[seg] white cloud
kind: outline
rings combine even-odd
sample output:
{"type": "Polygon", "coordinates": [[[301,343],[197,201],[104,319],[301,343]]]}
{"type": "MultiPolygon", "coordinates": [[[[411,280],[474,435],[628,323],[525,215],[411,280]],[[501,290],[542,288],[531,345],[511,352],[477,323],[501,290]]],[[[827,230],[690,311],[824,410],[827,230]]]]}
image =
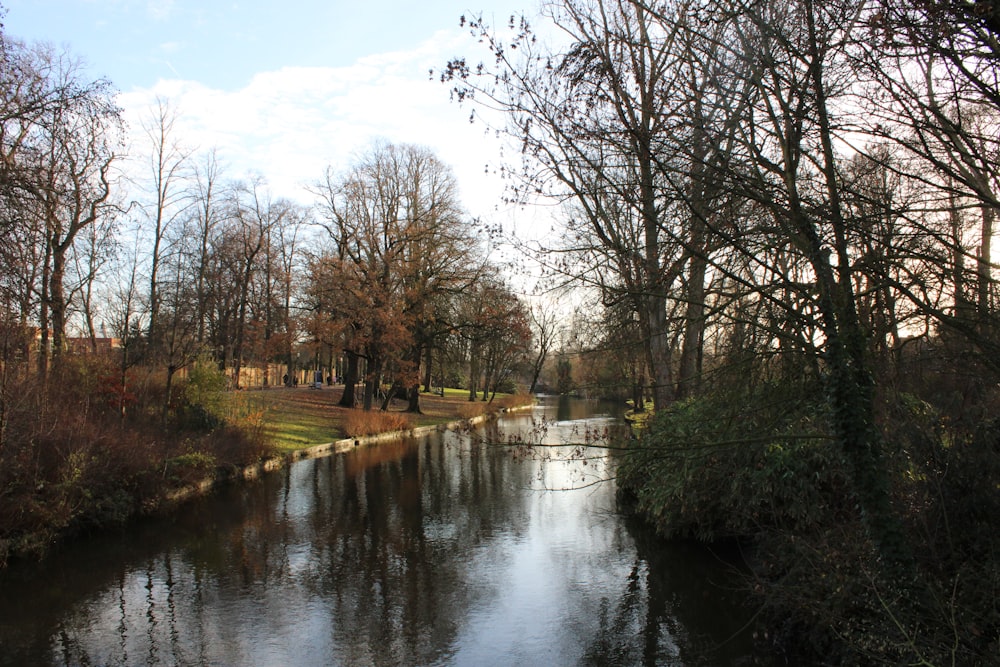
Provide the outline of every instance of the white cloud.
{"type": "Polygon", "coordinates": [[[161,21],[169,19],[172,13],[175,4],[174,0],[150,0],[147,4],[147,12],[154,20],[161,21]]]}
{"type": "MultiPolygon", "coordinates": [[[[497,141],[485,134],[483,126],[468,124],[469,110],[449,102],[448,87],[428,79],[428,68],[442,66],[455,51],[472,50],[467,35],[443,31],[414,51],[384,53],[365,57],[348,67],[326,68],[291,67],[256,74],[246,87],[232,92],[214,89],[192,80],[161,80],[153,87],[122,94],[119,98],[132,128],[140,127],[139,119],[148,117],[157,96],[169,100],[179,113],[177,133],[185,144],[202,151],[217,147],[220,158],[231,167],[229,176],[241,177],[252,171],[266,177],[275,195],[308,200],[301,186],[319,179],[326,164],[345,169],[354,155],[379,137],[395,142],[427,145],[455,170],[468,208],[473,215],[485,215],[497,205],[501,187],[497,177],[485,178],[484,166],[497,160],[497,141]]],[[[138,132],[132,141],[142,140],[138,132]]]]}

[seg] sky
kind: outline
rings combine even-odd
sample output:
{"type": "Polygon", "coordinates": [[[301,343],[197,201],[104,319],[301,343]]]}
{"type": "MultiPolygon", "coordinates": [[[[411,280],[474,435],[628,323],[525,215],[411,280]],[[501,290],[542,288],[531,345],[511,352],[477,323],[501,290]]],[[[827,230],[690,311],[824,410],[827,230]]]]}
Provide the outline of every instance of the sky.
{"type": "Polygon", "coordinates": [[[375,140],[426,145],[456,172],[464,205],[471,215],[492,219],[512,213],[500,206],[500,177],[486,173],[498,165],[500,145],[480,124],[469,124],[470,108],[450,102],[447,86],[429,77],[429,68],[439,69],[455,55],[478,61],[487,55],[459,24],[459,17],[481,14],[495,24],[504,24],[512,13],[536,14],[536,0],[432,0],[423,3],[381,0],[0,0],[7,13],[3,20],[6,35],[28,41],[48,41],[83,59],[91,78],[107,77],[115,86],[130,129],[133,156],[142,153],[140,126],[157,97],[167,100],[178,113],[177,138],[195,154],[215,148],[229,178],[263,175],[273,194],[309,202],[303,186],[320,179],[327,165],[343,170],[375,140]]]}

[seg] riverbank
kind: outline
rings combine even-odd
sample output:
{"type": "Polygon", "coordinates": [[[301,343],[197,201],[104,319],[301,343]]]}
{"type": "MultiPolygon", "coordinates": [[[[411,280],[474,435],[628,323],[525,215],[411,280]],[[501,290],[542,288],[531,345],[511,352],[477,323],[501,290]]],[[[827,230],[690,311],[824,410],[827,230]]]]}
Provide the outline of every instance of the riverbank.
{"type": "Polygon", "coordinates": [[[343,389],[281,389],[229,392],[224,389],[225,378],[208,366],[194,373],[173,400],[165,400],[162,386],[141,383],[124,404],[117,393],[106,397],[84,381],[95,373],[73,367],[64,373],[70,380],[41,386],[28,384],[16,394],[21,399],[8,410],[8,435],[0,452],[0,569],[11,559],[41,559],[56,546],[78,536],[120,527],[140,516],[169,512],[179,503],[233,480],[250,479],[293,460],[362,444],[361,436],[386,431],[395,432],[372,440],[399,438],[416,429],[442,427],[510,407],[521,399],[507,396],[492,403],[469,402],[467,392],[447,391],[441,396],[422,395],[423,415],[405,414],[399,401],[386,412],[345,409],[334,406],[343,389]]]}
{"type": "Polygon", "coordinates": [[[791,383],[756,387],[743,394],[709,394],[678,403],[658,412],[641,439],[621,456],[616,475],[621,496],[666,539],[695,539],[702,542],[737,541],[746,549],[749,574],[744,586],[756,596],[767,653],[783,655],[789,664],[911,664],[994,665],[1000,644],[1000,614],[996,605],[1000,568],[996,521],[1000,506],[1000,420],[982,421],[972,427],[951,421],[928,404],[906,395],[882,406],[886,472],[890,484],[889,507],[897,538],[892,544],[873,539],[871,521],[860,508],[857,476],[844,457],[821,386],[791,383]]]}
{"type": "Polygon", "coordinates": [[[532,398],[499,393],[495,402],[469,401],[467,389],[444,389],[442,393],[421,393],[420,398],[421,413],[406,413],[404,400],[392,400],[386,412],[375,410],[368,413],[355,409],[345,408],[338,405],[343,392],[343,386],[324,387],[317,389],[301,387],[291,388],[282,387],[246,393],[247,399],[254,409],[261,411],[266,438],[283,454],[338,440],[368,435],[376,431],[405,431],[415,428],[440,425],[471,418],[488,412],[510,407],[532,398]],[[377,428],[384,423],[392,428],[377,428]]]}
{"type": "Polygon", "coordinates": [[[342,437],[327,441],[325,434],[345,434],[350,431],[350,417],[361,411],[337,406],[343,388],[306,389],[294,388],[279,388],[258,394],[251,401],[264,410],[265,433],[277,449],[276,453],[259,462],[239,468],[219,469],[209,476],[173,490],[165,496],[160,511],[212,490],[216,486],[239,480],[250,480],[295,461],[333,455],[361,447],[408,438],[417,438],[439,431],[465,429],[499,417],[502,413],[532,407],[534,400],[530,395],[502,395],[495,402],[468,401],[467,390],[447,389],[441,395],[421,394],[422,413],[411,415],[392,410],[391,415],[404,417],[409,427],[380,433],[342,437]]]}
{"type": "Polygon", "coordinates": [[[736,638],[747,617],[729,585],[729,569],[704,549],[664,544],[638,523],[616,512],[613,483],[599,484],[575,492],[545,486],[565,479],[569,470],[610,477],[611,459],[565,460],[559,454],[535,456],[494,443],[528,439],[555,444],[564,455],[574,448],[562,446],[610,422],[606,403],[540,398],[536,410],[503,415],[484,429],[359,448],[346,455],[303,461],[251,483],[236,483],[179,508],[163,520],[142,521],[124,531],[70,544],[43,564],[25,563],[0,576],[0,641],[0,665],[51,664],[132,664],[150,657],[173,664],[431,664],[448,655],[455,664],[642,664],[749,664],[747,632],[736,638]],[[540,418],[547,426],[543,435],[534,429],[540,418]],[[409,632],[427,640],[404,642],[409,632]]]}

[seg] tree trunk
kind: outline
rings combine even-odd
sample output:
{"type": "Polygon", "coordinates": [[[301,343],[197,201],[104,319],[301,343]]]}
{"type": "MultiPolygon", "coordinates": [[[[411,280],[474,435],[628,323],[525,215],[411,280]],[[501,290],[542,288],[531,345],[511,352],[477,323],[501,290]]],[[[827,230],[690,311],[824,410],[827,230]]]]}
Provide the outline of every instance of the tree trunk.
{"type": "Polygon", "coordinates": [[[536,390],[538,381],[540,374],[540,368],[535,368],[532,375],[532,379],[529,386],[528,393],[530,394],[534,394],[536,390]]]}
{"type": "Polygon", "coordinates": [[[678,397],[682,398],[696,394],[701,370],[700,366],[705,318],[705,282],[707,262],[701,250],[696,250],[696,254],[691,260],[686,291],[685,326],[678,375],[678,397]]]}
{"type": "Polygon", "coordinates": [[[339,407],[354,408],[356,405],[356,385],[358,380],[359,362],[359,355],[351,350],[344,350],[346,361],[346,365],[343,376],[344,391],[338,404],[339,407]]]}
{"type": "Polygon", "coordinates": [[[64,290],[65,254],[56,248],[52,255],[52,268],[49,283],[49,298],[52,329],[51,352],[53,364],[57,369],[62,360],[65,342],[66,318],[66,304],[64,290]]]}
{"type": "Polygon", "coordinates": [[[532,377],[528,391],[529,394],[534,394],[536,390],[539,378],[547,356],[548,351],[546,345],[540,345],[539,351],[535,358],[532,368],[532,377]]]}
{"type": "MultiPolygon", "coordinates": [[[[643,231],[643,252],[644,278],[646,294],[645,303],[649,336],[647,341],[654,405],[656,410],[663,410],[674,398],[674,389],[671,346],[667,328],[666,284],[668,279],[663,270],[659,239],[660,221],[658,213],[654,166],[657,160],[652,148],[653,122],[660,110],[656,108],[655,95],[648,86],[642,86],[640,92],[638,125],[633,129],[639,169],[638,193],[641,205],[640,213],[643,231]]],[[[639,21],[639,27],[643,38],[647,38],[645,22],[639,21]]]]}
{"type": "Polygon", "coordinates": [[[363,399],[363,409],[370,412],[380,384],[383,362],[379,359],[369,357],[368,368],[365,379],[363,399]]]}
{"type": "Polygon", "coordinates": [[[991,311],[990,295],[993,283],[991,271],[991,251],[993,228],[996,212],[994,208],[986,203],[981,206],[981,241],[977,259],[978,301],[979,316],[981,322],[985,321],[991,311]]]}
{"type": "Polygon", "coordinates": [[[419,384],[414,384],[408,391],[408,405],[406,411],[407,413],[422,414],[422,411],[419,403],[420,393],[420,388],[419,384]]]}
{"type": "MultiPolygon", "coordinates": [[[[120,370],[119,404],[118,406],[121,420],[124,422],[126,415],[126,403],[125,399],[128,383],[127,384],[128,377],[127,373],[130,362],[129,352],[130,348],[130,342],[127,338],[123,338],[122,342],[120,370]]],[[[127,334],[127,323],[126,325],[126,336],[127,334]]]]}
{"type": "MultiPolygon", "coordinates": [[[[823,77],[824,69],[817,36],[813,0],[806,0],[806,14],[809,36],[810,69],[823,158],[822,168],[829,201],[830,224],[833,229],[838,278],[833,279],[833,270],[814,227],[801,218],[799,226],[810,240],[809,260],[815,273],[820,293],[819,303],[827,342],[828,375],[834,427],[853,472],[855,487],[869,534],[893,575],[904,578],[913,562],[901,525],[891,508],[889,476],[874,413],[874,380],[866,353],[865,333],[858,318],[852,282],[851,262],[836,170],[836,161],[823,77]]],[[[798,210],[796,217],[804,215],[798,210]]]]}
{"type": "Polygon", "coordinates": [[[648,332],[646,348],[651,381],[651,390],[655,410],[663,410],[674,400],[674,383],[672,363],[672,351],[666,324],[666,298],[660,295],[652,294],[645,299],[648,310],[648,332]]]}
{"type": "Polygon", "coordinates": [[[495,363],[491,352],[486,358],[485,368],[483,369],[481,381],[482,383],[481,387],[482,401],[485,402],[487,401],[489,389],[493,380],[495,363]]]}
{"type": "Polygon", "coordinates": [[[425,349],[424,354],[424,393],[431,393],[432,373],[433,351],[433,346],[428,344],[425,349]]]}
{"type": "Polygon", "coordinates": [[[50,335],[50,311],[49,282],[51,270],[51,244],[47,242],[45,256],[42,269],[41,288],[42,292],[39,301],[39,321],[38,370],[39,377],[43,383],[47,376],[48,366],[51,346],[50,335]]]}
{"type": "Polygon", "coordinates": [[[380,410],[384,412],[388,410],[392,400],[399,390],[403,389],[403,385],[401,381],[395,380],[383,400],[381,405],[380,410]]]}
{"type": "Polygon", "coordinates": [[[162,237],[162,208],[158,208],[155,224],[153,243],[151,257],[149,294],[149,314],[148,339],[155,355],[158,351],[159,323],[160,296],[158,288],[158,274],[160,259],[160,245],[162,237]]]}
{"type": "Polygon", "coordinates": [[[470,345],[470,359],[469,382],[469,402],[474,402],[477,397],[478,384],[480,369],[480,347],[478,343],[474,342],[470,345]]]}
{"type": "Polygon", "coordinates": [[[244,273],[240,287],[240,299],[235,340],[233,347],[233,357],[232,361],[233,373],[233,389],[240,389],[240,378],[246,329],[246,314],[248,306],[250,281],[252,277],[252,270],[249,263],[244,273]]]}
{"type": "Polygon", "coordinates": [[[645,412],[644,387],[644,376],[640,373],[634,377],[633,387],[632,390],[633,412],[637,414],[645,412]]]}
{"type": "MultiPolygon", "coordinates": [[[[419,380],[415,380],[413,384],[407,389],[407,404],[406,413],[422,414],[419,402],[420,396],[420,384],[419,380]]],[[[415,345],[412,352],[412,361],[416,368],[415,372],[419,372],[419,367],[423,351],[419,345],[415,345]]],[[[426,347],[429,351],[430,346],[426,347]]]]}
{"type": "Polygon", "coordinates": [[[962,239],[962,214],[956,197],[953,192],[949,197],[951,231],[953,248],[952,253],[952,277],[954,289],[954,315],[962,324],[972,321],[971,313],[973,306],[966,293],[965,280],[965,249],[962,239]]]}
{"type": "Polygon", "coordinates": [[[164,402],[162,408],[161,420],[166,423],[169,415],[169,411],[172,395],[173,380],[176,372],[178,369],[175,365],[169,364],[166,371],[166,379],[164,397],[164,402]]]}

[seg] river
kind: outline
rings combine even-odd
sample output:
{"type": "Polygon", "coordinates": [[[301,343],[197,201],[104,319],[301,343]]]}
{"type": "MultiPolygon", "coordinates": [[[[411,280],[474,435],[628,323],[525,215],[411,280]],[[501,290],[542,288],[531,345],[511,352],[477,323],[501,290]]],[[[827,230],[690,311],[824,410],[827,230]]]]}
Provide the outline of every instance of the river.
{"type": "Polygon", "coordinates": [[[729,566],[702,547],[664,543],[616,511],[613,464],[597,449],[576,450],[573,444],[618,426],[619,419],[598,403],[548,400],[530,412],[503,417],[498,424],[471,434],[448,432],[425,438],[360,448],[346,454],[298,462],[253,483],[235,485],[189,503],[167,518],[140,522],[119,533],[77,541],[40,563],[15,563],[0,574],[0,665],[742,665],[750,662],[748,619],[729,566]],[[518,437],[543,440],[545,447],[527,449],[516,444],[518,437]]]}

